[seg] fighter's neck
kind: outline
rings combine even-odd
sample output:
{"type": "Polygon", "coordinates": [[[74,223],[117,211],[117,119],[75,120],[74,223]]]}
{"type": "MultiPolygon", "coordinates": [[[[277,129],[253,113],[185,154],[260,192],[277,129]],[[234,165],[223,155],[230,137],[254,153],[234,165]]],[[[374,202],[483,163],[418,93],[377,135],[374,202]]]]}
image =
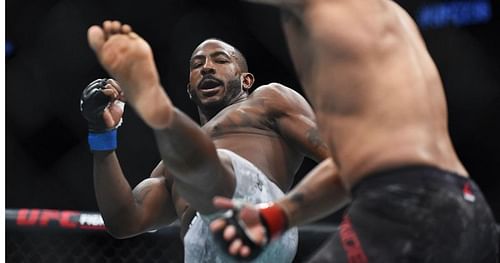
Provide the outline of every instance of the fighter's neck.
{"type": "Polygon", "coordinates": [[[197,106],[200,119],[200,123],[202,126],[219,114],[221,112],[227,108],[231,106],[242,102],[246,100],[248,96],[239,96],[230,102],[229,104],[221,106],[222,107],[212,108],[209,109],[205,108],[198,107],[197,106]]]}

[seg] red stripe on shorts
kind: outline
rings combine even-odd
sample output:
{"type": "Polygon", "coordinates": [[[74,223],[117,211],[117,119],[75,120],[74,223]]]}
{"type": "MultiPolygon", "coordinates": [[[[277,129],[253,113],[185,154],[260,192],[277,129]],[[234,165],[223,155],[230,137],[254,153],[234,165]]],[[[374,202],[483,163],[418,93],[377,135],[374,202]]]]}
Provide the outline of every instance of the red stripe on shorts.
{"type": "Polygon", "coordinates": [[[340,225],[340,237],[345,253],[346,251],[348,262],[351,263],[367,263],[368,261],[357,235],[352,226],[350,218],[346,215],[345,215],[340,225]]]}

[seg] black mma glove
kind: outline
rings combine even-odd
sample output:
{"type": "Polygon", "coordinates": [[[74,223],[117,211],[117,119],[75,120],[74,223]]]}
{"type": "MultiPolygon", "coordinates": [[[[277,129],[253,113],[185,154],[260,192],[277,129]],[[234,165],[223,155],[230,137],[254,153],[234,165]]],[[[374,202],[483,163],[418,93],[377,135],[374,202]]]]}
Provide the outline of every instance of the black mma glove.
{"type": "Polygon", "coordinates": [[[121,124],[122,120],[121,119],[115,127],[110,128],[106,126],[103,117],[103,111],[113,103],[117,104],[123,108],[124,103],[118,100],[112,102],[110,98],[104,94],[103,90],[107,84],[107,79],[98,79],[90,83],[84,90],[83,90],[80,103],[80,109],[84,118],[88,121],[89,134],[88,138],[90,149],[93,151],[104,151],[115,150],[117,146],[117,129],[121,124]]]}
{"type": "Polygon", "coordinates": [[[88,123],[89,131],[94,132],[103,132],[109,130],[105,124],[102,116],[105,108],[109,106],[110,100],[102,91],[107,83],[107,79],[97,79],[92,82],[83,90],[80,103],[80,109],[84,118],[86,119],[88,123]]]}

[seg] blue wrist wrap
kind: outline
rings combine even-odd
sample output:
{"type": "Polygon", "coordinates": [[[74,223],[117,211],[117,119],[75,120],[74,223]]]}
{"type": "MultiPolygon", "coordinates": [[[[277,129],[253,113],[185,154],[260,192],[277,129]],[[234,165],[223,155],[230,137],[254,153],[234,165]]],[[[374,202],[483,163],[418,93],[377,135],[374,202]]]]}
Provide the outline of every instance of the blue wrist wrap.
{"type": "Polygon", "coordinates": [[[109,131],[98,133],[93,132],[89,132],[88,137],[88,141],[90,148],[91,151],[108,151],[115,150],[117,147],[117,129],[114,129],[109,131]]]}

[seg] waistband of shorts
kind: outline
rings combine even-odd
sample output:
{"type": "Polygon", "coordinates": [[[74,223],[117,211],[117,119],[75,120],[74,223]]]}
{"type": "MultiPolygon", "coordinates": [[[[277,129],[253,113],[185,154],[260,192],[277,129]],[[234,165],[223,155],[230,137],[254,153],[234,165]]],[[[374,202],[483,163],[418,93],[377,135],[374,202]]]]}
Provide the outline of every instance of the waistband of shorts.
{"type": "Polygon", "coordinates": [[[423,184],[427,184],[431,181],[433,185],[440,186],[451,186],[449,187],[457,186],[459,190],[467,182],[471,182],[475,189],[475,185],[470,178],[462,176],[457,173],[441,169],[433,166],[425,165],[405,165],[402,166],[384,169],[375,171],[367,175],[351,188],[351,192],[354,197],[364,190],[376,188],[380,186],[385,186],[393,184],[400,184],[412,186],[423,184]]]}

